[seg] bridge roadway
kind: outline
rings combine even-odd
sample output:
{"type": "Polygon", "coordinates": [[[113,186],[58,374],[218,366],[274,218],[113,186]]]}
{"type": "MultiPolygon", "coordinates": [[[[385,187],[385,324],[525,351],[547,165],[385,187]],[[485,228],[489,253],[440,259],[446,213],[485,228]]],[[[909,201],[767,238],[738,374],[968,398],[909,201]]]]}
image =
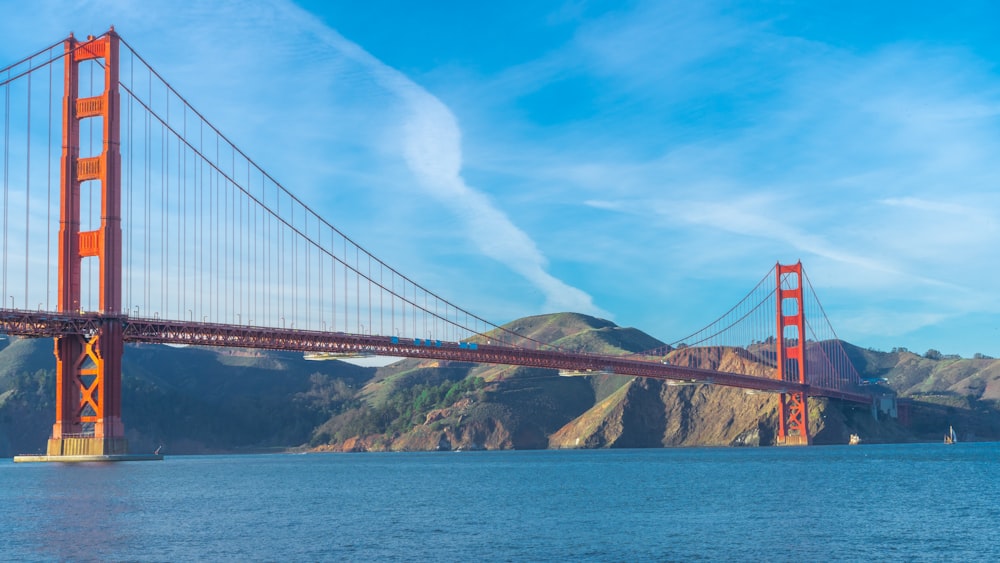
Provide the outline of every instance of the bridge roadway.
{"type": "Polygon", "coordinates": [[[707,383],[765,392],[788,393],[802,392],[809,396],[826,397],[870,405],[872,397],[866,393],[816,387],[795,382],[666,364],[657,361],[550,349],[534,349],[494,344],[455,342],[332,332],[179,321],[121,316],[103,316],[96,313],[79,314],[9,309],[0,309],[0,330],[11,335],[39,338],[77,334],[89,337],[97,332],[101,325],[110,321],[121,323],[125,342],[173,344],[344,354],[364,354],[479,363],[501,364],[564,370],[585,371],[695,383],[707,383]]]}

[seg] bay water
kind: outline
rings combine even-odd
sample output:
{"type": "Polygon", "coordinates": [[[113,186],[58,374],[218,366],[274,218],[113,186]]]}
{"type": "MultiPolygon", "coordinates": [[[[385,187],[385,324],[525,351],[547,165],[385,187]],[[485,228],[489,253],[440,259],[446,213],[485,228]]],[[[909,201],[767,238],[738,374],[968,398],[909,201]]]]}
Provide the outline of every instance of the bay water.
{"type": "Polygon", "coordinates": [[[532,451],[206,456],[167,456],[163,461],[92,464],[15,464],[0,459],[0,560],[23,561],[868,561],[998,561],[1000,552],[1000,443],[962,443],[785,448],[532,451]]]}

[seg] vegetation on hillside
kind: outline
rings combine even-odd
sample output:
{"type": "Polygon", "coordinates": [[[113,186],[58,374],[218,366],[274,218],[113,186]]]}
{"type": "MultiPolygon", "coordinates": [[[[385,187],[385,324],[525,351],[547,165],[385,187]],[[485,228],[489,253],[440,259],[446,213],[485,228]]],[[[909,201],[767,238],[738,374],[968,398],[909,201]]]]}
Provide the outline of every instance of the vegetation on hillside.
{"type": "Polygon", "coordinates": [[[314,446],[331,442],[341,442],[353,437],[377,434],[398,435],[424,422],[432,410],[450,407],[462,399],[469,398],[482,401],[485,382],[481,377],[471,377],[454,382],[446,381],[439,384],[418,384],[398,390],[387,397],[379,404],[374,406],[365,404],[338,415],[321,426],[314,432],[310,443],[314,446]]]}

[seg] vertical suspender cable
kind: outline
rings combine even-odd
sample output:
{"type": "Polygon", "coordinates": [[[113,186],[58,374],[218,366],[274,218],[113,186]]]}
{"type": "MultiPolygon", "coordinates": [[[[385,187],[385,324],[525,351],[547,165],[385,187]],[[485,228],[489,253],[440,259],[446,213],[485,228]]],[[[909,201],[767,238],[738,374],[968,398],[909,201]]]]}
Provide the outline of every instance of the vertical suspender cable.
{"type": "MultiPolygon", "coordinates": [[[[325,269],[323,257],[323,252],[318,252],[318,267],[319,271],[318,288],[318,295],[320,318],[321,328],[325,331],[325,317],[324,280],[324,271],[325,269]]],[[[321,248],[323,244],[323,237],[322,239],[323,227],[322,222],[317,222],[317,239],[321,248]]]]}
{"type": "MultiPolygon", "coordinates": [[[[265,224],[262,228],[266,237],[265,252],[265,307],[267,310],[269,319],[273,324],[275,317],[275,313],[272,304],[271,296],[273,289],[273,271],[276,265],[272,263],[274,252],[273,253],[272,223],[272,217],[268,214],[264,214],[265,224]]],[[[262,171],[261,176],[263,197],[266,198],[267,186],[266,178],[262,171]]]]}
{"type": "MultiPolygon", "coordinates": [[[[151,305],[150,298],[150,293],[152,281],[151,272],[150,242],[151,238],[151,211],[152,155],[152,116],[147,110],[145,114],[144,126],[145,158],[144,175],[144,229],[143,252],[144,273],[143,290],[143,305],[139,315],[150,316],[149,310],[151,305]]],[[[148,85],[147,90],[151,104],[152,94],[152,74],[148,73],[148,85]]]]}
{"type": "MultiPolygon", "coordinates": [[[[52,125],[53,121],[52,117],[53,109],[53,64],[49,64],[48,124],[47,130],[48,130],[46,166],[47,172],[47,204],[46,225],[51,226],[46,231],[46,280],[45,303],[46,310],[51,310],[50,298],[51,294],[51,273],[52,269],[48,265],[53,263],[51,256],[52,208],[52,125]]],[[[49,59],[51,59],[51,50],[49,59]]]]}
{"type": "MultiPolygon", "coordinates": [[[[249,195],[246,197],[247,203],[247,232],[248,230],[247,242],[250,254],[247,258],[250,266],[250,298],[247,305],[250,310],[246,313],[253,315],[253,318],[260,322],[260,313],[257,308],[257,294],[259,285],[257,278],[261,269],[257,267],[257,214],[249,195]]],[[[247,159],[247,193],[249,194],[251,188],[250,181],[250,161],[247,159]]],[[[259,323],[262,326],[266,323],[259,323]]]]}
{"type": "Polygon", "coordinates": [[[186,153],[180,137],[177,137],[176,173],[177,177],[176,181],[177,185],[176,192],[175,210],[177,229],[177,263],[175,287],[175,292],[179,292],[179,296],[175,293],[177,301],[176,307],[177,311],[176,319],[180,320],[184,319],[183,310],[185,298],[184,291],[183,255],[185,251],[184,244],[184,195],[183,191],[184,177],[183,163],[186,153]]]}
{"type": "MultiPolygon", "coordinates": [[[[304,240],[305,256],[305,328],[310,328],[311,290],[311,271],[310,267],[311,263],[312,245],[308,240],[304,240]]],[[[303,232],[308,232],[308,214],[304,214],[303,232]]]]}
{"type": "Polygon", "coordinates": [[[379,300],[380,324],[379,333],[383,335],[385,334],[384,327],[384,297],[385,293],[384,280],[384,272],[383,263],[379,260],[379,300]]]}
{"type": "MultiPolygon", "coordinates": [[[[252,310],[253,318],[257,320],[260,326],[264,326],[267,324],[261,316],[262,312],[259,307],[260,303],[260,280],[261,268],[257,261],[257,252],[258,250],[257,239],[260,233],[257,229],[257,215],[258,209],[253,206],[253,201],[247,196],[247,211],[250,215],[247,219],[247,228],[250,232],[250,243],[251,287],[250,294],[253,298],[253,305],[252,310]]],[[[250,180],[250,161],[247,159],[247,193],[254,187],[250,180]]]]}
{"type": "Polygon", "coordinates": [[[31,187],[31,133],[32,125],[31,121],[32,91],[32,78],[33,72],[29,72],[27,78],[27,101],[26,134],[26,154],[25,203],[25,253],[24,276],[24,309],[28,309],[29,265],[28,257],[29,253],[30,225],[30,215],[31,199],[30,195],[31,187]]]}
{"type": "MultiPolygon", "coordinates": [[[[331,299],[332,303],[331,310],[332,324],[336,327],[340,321],[339,310],[343,300],[343,293],[339,291],[341,286],[338,282],[339,271],[338,273],[339,262],[336,256],[340,245],[336,243],[336,239],[339,233],[331,232],[331,241],[330,245],[331,249],[330,257],[331,271],[331,299]]],[[[345,325],[343,329],[346,333],[347,329],[345,325]]]]}
{"type": "MultiPolygon", "coordinates": [[[[161,271],[160,275],[161,283],[160,310],[166,312],[166,305],[168,270],[167,263],[169,251],[167,217],[167,192],[168,144],[165,125],[161,124],[161,160],[160,164],[161,178],[160,186],[161,194],[160,242],[161,246],[161,271]]],[[[167,122],[169,122],[169,94],[166,98],[166,110],[167,122]]]]}
{"type": "Polygon", "coordinates": [[[228,178],[224,178],[225,189],[224,193],[223,212],[225,216],[224,246],[226,258],[225,271],[225,284],[224,295],[226,299],[229,320],[226,322],[236,322],[238,318],[234,298],[236,291],[233,285],[233,280],[235,273],[233,258],[235,235],[233,231],[233,226],[235,222],[230,181],[228,178]]]}
{"type": "Polygon", "coordinates": [[[371,255],[366,253],[368,258],[368,303],[369,325],[369,333],[374,333],[373,323],[372,318],[372,286],[371,259],[371,255]]]}
{"type": "Polygon", "coordinates": [[[205,197],[208,192],[205,189],[205,121],[198,121],[198,157],[198,200],[198,236],[195,240],[195,247],[198,251],[198,288],[195,297],[195,303],[198,307],[198,318],[204,320],[205,314],[205,215],[205,197]]]}
{"type": "MultiPolygon", "coordinates": [[[[4,166],[3,179],[3,256],[2,279],[2,288],[0,288],[0,299],[4,300],[0,308],[6,305],[7,283],[8,231],[9,195],[9,156],[10,128],[9,124],[10,120],[10,83],[8,82],[4,87],[5,98],[4,121],[4,149],[3,162],[4,166]]],[[[10,77],[10,72],[8,69],[8,81],[10,77]]]]}
{"type": "MultiPolygon", "coordinates": [[[[134,155],[133,132],[133,101],[129,98],[124,98],[128,101],[127,122],[127,136],[126,141],[128,145],[127,177],[128,181],[123,183],[126,189],[127,206],[126,223],[124,238],[128,249],[126,268],[123,274],[128,280],[124,305],[130,310],[133,303],[132,292],[132,287],[135,277],[133,273],[133,247],[134,243],[133,234],[134,215],[133,176],[134,155]]],[[[129,57],[129,88],[134,86],[134,58],[129,57]]]]}
{"type": "Polygon", "coordinates": [[[360,333],[365,332],[361,328],[360,297],[360,290],[361,280],[359,258],[359,247],[355,246],[355,264],[354,268],[355,286],[356,292],[355,290],[356,319],[360,333]]]}
{"type": "MultiPolygon", "coordinates": [[[[210,178],[214,179],[213,188],[213,195],[215,200],[214,207],[214,225],[210,232],[212,238],[213,260],[215,275],[213,276],[215,289],[214,293],[215,315],[213,319],[214,322],[222,323],[226,320],[221,315],[221,302],[220,283],[222,266],[221,245],[222,244],[220,234],[222,228],[221,211],[221,179],[218,171],[213,170],[211,174],[210,178]]],[[[215,162],[219,163],[219,137],[216,133],[216,151],[215,162]]]]}
{"type": "Polygon", "coordinates": [[[239,302],[237,307],[246,318],[241,322],[249,323],[249,311],[243,311],[245,302],[244,297],[246,286],[246,280],[244,272],[244,268],[246,260],[244,244],[246,243],[244,232],[246,222],[243,215],[244,209],[242,198],[244,197],[239,190],[239,186],[236,174],[236,154],[234,150],[233,155],[233,170],[232,172],[234,181],[233,185],[234,203],[238,210],[237,229],[238,244],[237,248],[236,259],[238,267],[238,272],[237,284],[239,296],[238,295],[239,302]]]}
{"type": "Polygon", "coordinates": [[[243,313],[241,309],[242,297],[241,293],[242,263],[239,257],[241,249],[241,243],[239,230],[242,213],[242,208],[237,200],[238,194],[235,183],[235,161],[236,155],[235,151],[231,151],[230,176],[233,180],[227,184],[231,193],[232,221],[231,233],[232,239],[230,243],[232,264],[231,264],[233,295],[233,310],[239,315],[238,320],[239,324],[243,323],[243,313]]]}
{"type": "Polygon", "coordinates": [[[344,291],[343,295],[344,309],[344,321],[345,331],[350,331],[349,314],[348,279],[348,273],[347,262],[348,258],[347,243],[346,237],[343,237],[344,244],[343,245],[343,253],[344,259],[343,263],[344,269],[344,291]]]}
{"type": "MultiPolygon", "coordinates": [[[[287,257],[284,242],[284,228],[278,223],[277,230],[278,252],[276,258],[276,262],[278,266],[278,287],[280,292],[280,296],[277,300],[279,316],[283,319],[287,312],[284,296],[285,272],[284,264],[287,257]]],[[[275,203],[277,216],[281,215],[281,202],[280,193],[276,184],[275,186],[275,203]]]]}
{"type": "Polygon", "coordinates": [[[188,217],[187,200],[187,157],[188,151],[181,141],[187,139],[187,105],[182,103],[182,116],[181,137],[178,138],[178,183],[180,198],[178,218],[178,242],[179,246],[178,261],[178,269],[180,277],[179,289],[180,295],[178,302],[178,319],[189,320],[183,316],[183,309],[188,300],[187,291],[187,274],[186,270],[187,262],[188,217]]]}

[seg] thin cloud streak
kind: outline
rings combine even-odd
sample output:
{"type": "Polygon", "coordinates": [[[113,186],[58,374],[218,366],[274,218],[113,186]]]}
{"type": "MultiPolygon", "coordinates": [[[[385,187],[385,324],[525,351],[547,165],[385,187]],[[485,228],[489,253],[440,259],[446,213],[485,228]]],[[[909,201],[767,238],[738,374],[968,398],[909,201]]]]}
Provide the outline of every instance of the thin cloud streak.
{"type": "Polygon", "coordinates": [[[611,314],[594,305],[592,298],[580,289],[571,286],[546,272],[548,262],[528,235],[518,227],[482,193],[469,186],[461,175],[462,163],[461,132],[454,114],[436,97],[398,71],[384,64],[359,47],[297,8],[289,7],[306,26],[313,33],[329,46],[367,67],[379,83],[402,100],[406,108],[401,140],[401,151],[410,169],[426,192],[447,206],[462,219],[468,235],[485,255],[506,265],[532,283],[545,297],[545,307],[550,310],[582,312],[612,318],[611,314]]]}

